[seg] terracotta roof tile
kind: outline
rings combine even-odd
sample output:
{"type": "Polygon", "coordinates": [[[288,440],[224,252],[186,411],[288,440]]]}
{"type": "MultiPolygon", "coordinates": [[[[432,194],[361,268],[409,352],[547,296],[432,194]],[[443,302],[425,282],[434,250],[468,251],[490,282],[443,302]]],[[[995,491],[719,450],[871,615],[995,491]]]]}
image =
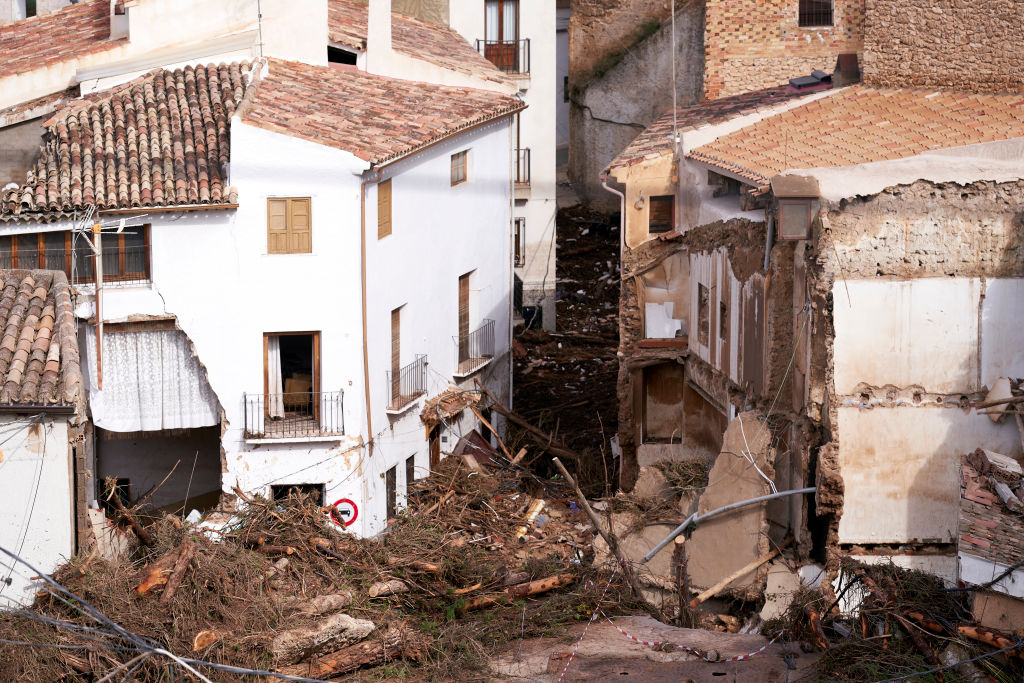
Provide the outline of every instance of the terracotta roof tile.
{"type": "Polygon", "coordinates": [[[351,69],[340,69],[269,59],[269,73],[259,82],[242,116],[244,122],[268,130],[348,151],[374,164],[381,164],[471,127],[521,110],[525,105],[518,99],[479,89],[448,87],[382,77],[351,69]]]}
{"type": "MultiPolygon", "coordinates": [[[[398,13],[392,12],[392,48],[396,51],[434,64],[441,67],[502,85],[511,85],[515,82],[498,69],[485,58],[457,32],[447,27],[440,26],[398,13]]],[[[349,0],[328,0],[328,37],[332,41],[357,50],[365,50],[367,38],[367,5],[349,0]]]]}
{"type": "Polygon", "coordinates": [[[75,324],[67,279],[63,272],[53,271],[0,270],[0,407],[7,405],[65,405],[78,403],[82,396],[82,383],[75,324]]]}
{"type": "Polygon", "coordinates": [[[59,62],[71,60],[84,55],[116,47],[123,39],[110,40],[110,0],[85,0],[57,11],[0,26],[0,77],[7,76],[37,69],[59,62]]]}
{"type": "MultiPolygon", "coordinates": [[[[963,456],[961,471],[961,492],[959,526],[959,551],[987,561],[1008,565],[1024,561],[1024,514],[1008,509],[993,491],[987,475],[979,475],[977,470],[968,463],[968,456],[963,456]]],[[[997,474],[995,476],[1009,485],[1011,490],[1018,491],[1021,482],[1019,475],[997,474]]],[[[0,355],[4,352],[0,347],[0,355]]]]}
{"type": "Polygon", "coordinates": [[[226,165],[229,160],[229,121],[246,89],[248,63],[189,67],[173,71],[158,70],[110,90],[74,100],[61,108],[45,125],[41,155],[23,187],[0,194],[0,220],[33,215],[73,211],[94,203],[98,208],[148,207],[234,202],[233,189],[226,186],[226,165]]]}
{"type": "Polygon", "coordinates": [[[781,104],[789,100],[813,94],[796,90],[786,85],[741,94],[677,108],[673,119],[673,111],[669,110],[637,137],[608,165],[609,169],[629,166],[673,152],[672,133],[675,124],[681,133],[704,126],[723,123],[731,119],[781,104]]]}
{"type": "Polygon", "coordinates": [[[766,184],[772,176],[790,169],[844,166],[904,158],[935,150],[1024,136],[1024,105],[1019,94],[985,94],[925,89],[886,89],[854,85],[765,119],[693,150],[687,157],[730,171],[759,184],[766,184]]]}

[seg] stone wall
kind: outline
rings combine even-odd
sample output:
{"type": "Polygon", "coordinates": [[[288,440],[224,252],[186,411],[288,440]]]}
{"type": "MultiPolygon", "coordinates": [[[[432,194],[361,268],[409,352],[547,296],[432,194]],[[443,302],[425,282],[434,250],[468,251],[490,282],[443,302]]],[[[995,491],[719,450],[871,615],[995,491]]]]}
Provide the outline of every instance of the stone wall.
{"type": "Polygon", "coordinates": [[[991,92],[1024,90],[1024,56],[1020,50],[1024,40],[1024,3],[1017,0],[990,0],[980,3],[962,0],[868,0],[863,64],[864,80],[872,85],[901,87],[914,86],[942,87],[991,92]]]}
{"type": "Polygon", "coordinates": [[[798,26],[798,2],[794,0],[706,0],[705,61],[705,97],[712,99],[783,84],[791,78],[807,74],[817,68],[832,74],[839,54],[861,52],[865,0],[834,0],[834,26],[808,28],[798,26]]]}
{"type": "MultiPolygon", "coordinates": [[[[617,198],[602,189],[598,177],[610,161],[672,105],[672,43],[671,22],[666,21],[652,34],[617,57],[615,63],[599,74],[592,71],[574,77],[588,80],[575,80],[570,70],[570,133],[569,176],[577,193],[597,208],[615,212],[619,207],[617,198]]],[[[678,2],[676,20],[676,63],[677,101],[680,107],[700,100],[703,88],[703,2],[678,2]]],[[[575,5],[572,21],[577,21],[575,5]]]]}
{"type": "MultiPolygon", "coordinates": [[[[654,23],[659,24],[670,17],[671,3],[667,0],[573,0],[569,31],[569,75],[571,83],[581,80],[591,73],[609,56],[627,49],[643,35],[643,27],[654,23]]],[[[681,6],[684,0],[676,3],[681,6]]]]}

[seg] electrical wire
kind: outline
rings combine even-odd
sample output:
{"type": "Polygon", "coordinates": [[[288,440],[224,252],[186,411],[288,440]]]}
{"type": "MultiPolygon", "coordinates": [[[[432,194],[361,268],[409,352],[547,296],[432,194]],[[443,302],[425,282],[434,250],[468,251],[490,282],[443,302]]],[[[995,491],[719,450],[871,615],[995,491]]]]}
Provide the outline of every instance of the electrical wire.
{"type": "Polygon", "coordinates": [[[902,676],[884,679],[874,683],[898,683],[898,682],[926,676],[963,665],[972,663],[986,659],[997,655],[1024,647],[1024,639],[1020,639],[1015,644],[965,660],[959,661],[955,663],[937,667],[930,669],[916,672],[902,676]]]}

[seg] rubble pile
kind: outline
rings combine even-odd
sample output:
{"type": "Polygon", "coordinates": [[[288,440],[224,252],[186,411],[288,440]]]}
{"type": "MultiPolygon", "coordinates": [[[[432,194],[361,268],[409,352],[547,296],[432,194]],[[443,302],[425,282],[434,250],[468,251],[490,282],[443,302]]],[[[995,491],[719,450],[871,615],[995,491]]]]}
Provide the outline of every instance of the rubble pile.
{"type": "Polygon", "coordinates": [[[619,237],[617,220],[579,205],[559,210],[557,221],[557,333],[519,327],[515,330],[514,367],[515,407],[518,412],[540,426],[564,438],[567,445],[588,458],[580,467],[580,478],[587,491],[614,490],[617,468],[607,441],[617,433],[616,387],[618,366],[619,237]]]}
{"type": "Polygon", "coordinates": [[[816,590],[799,590],[786,613],[764,624],[764,632],[786,631],[787,637],[803,642],[806,648],[823,652],[817,664],[819,680],[858,682],[877,681],[906,676],[923,681],[1019,681],[1024,674],[1024,628],[1012,635],[978,625],[970,609],[970,591],[944,586],[941,579],[922,571],[903,569],[891,563],[865,565],[844,557],[832,592],[827,584],[816,590]]]}
{"type": "MultiPolygon", "coordinates": [[[[460,457],[450,457],[412,489],[408,508],[378,540],[359,539],[335,530],[325,508],[297,494],[281,502],[252,498],[227,523],[191,525],[171,515],[145,528],[152,545],[140,542],[129,558],[105,560],[95,552],[72,559],[55,574],[56,580],[127,630],[180,655],[217,663],[316,678],[328,678],[360,670],[405,676],[421,680],[461,680],[481,675],[488,652],[503,643],[556,633],[564,625],[587,620],[601,593],[619,614],[636,606],[620,574],[612,578],[611,567],[593,564],[593,530],[563,485],[541,479],[516,466],[471,468],[460,457]]],[[[1,680],[22,680],[26,670],[39,681],[101,677],[129,657],[113,649],[118,643],[40,619],[54,619],[84,627],[96,625],[72,604],[41,591],[31,609],[0,615],[0,639],[90,647],[82,650],[6,648],[0,663],[1,680]]],[[[166,680],[166,662],[151,658],[134,671],[135,681],[166,680]]],[[[235,676],[204,669],[211,680],[236,680],[235,676]]]]}

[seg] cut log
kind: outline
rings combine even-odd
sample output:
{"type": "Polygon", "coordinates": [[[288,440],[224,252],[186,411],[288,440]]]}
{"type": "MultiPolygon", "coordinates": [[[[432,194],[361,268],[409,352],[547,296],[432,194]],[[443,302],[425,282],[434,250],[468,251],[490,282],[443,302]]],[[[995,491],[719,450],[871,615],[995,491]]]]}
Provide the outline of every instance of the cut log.
{"type": "Polygon", "coordinates": [[[370,598],[384,597],[410,591],[408,584],[398,579],[392,579],[387,581],[375,583],[370,586],[368,590],[368,594],[370,598]]]}
{"type": "Polygon", "coordinates": [[[213,630],[202,630],[194,636],[192,647],[193,652],[199,652],[207,648],[223,639],[226,634],[213,630]]]}
{"type": "Polygon", "coordinates": [[[575,575],[568,573],[564,573],[549,577],[511,586],[505,589],[502,593],[474,598],[469,600],[461,607],[461,611],[466,612],[473,611],[518,598],[526,597],[547,592],[551,590],[571,584],[575,579],[575,575]]]}
{"type": "Polygon", "coordinates": [[[263,553],[272,555],[277,554],[292,555],[297,553],[297,550],[291,546],[285,546],[265,544],[259,544],[255,549],[263,553]]]}
{"type": "Polygon", "coordinates": [[[352,672],[364,667],[377,665],[393,659],[402,658],[416,660],[420,659],[426,650],[424,642],[403,625],[389,628],[381,637],[368,640],[322,656],[315,661],[280,668],[277,672],[287,675],[320,679],[352,672]]]}
{"type": "Polygon", "coordinates": [[[524,458],[527,453],[527,449],[525,447],[521,448],[511,462],[513,465],[517,464],[524,458]]]}
{"type": "Polygon", "coordinates": [[[141,596],[144,595],[156,587],[166,584],[169,576],[176,562],[179,552],[177,548],[166,553],[149,565],[146,569],[146,573],[144,579],[136,589],[137,594],[141,596]]]}
{"type": "Polygon", "coordinates": [[[194,555],[196,550],[196,546],[189,538],[183,541],[180,553],[168,578],[166,586],[160,598],[160,604],[165,605],[169,604],[181,583],[194,555]]]}
{"type": "Polygon", "coordinates": [[[265,578],[269,580],[279,573],[284,571],[289,563],[289,559],[287,557],[277,560],[265,574],[265,578]]]}
{"type": "Polygon", "coordinates": [[[366,638],[373,630],[375,626],[372,622],[355,618],[343,613],[331,615],[315,625],[286,630],[277,635],[270,644],[270,649],[275,661],[278,665],[286,665],[295,663],[326,651],[350,645],[366,638]]]}
{"type": "Polygon", "coordinates": [[[321,615],[343,609],[351,604],[353,600],[353,596],[349,591],[339,593],[326,595],[316,597],[307,602],[303,609],[304,612],[317,615],[321,615]]]}
{"type": "Polygon", "coordinates": [[[443,565],[438,563],[430,562],[422,560],[416,560],[406,561],[394,556],[387,556],[387,565],[394,567],[407,567],[421,571],[437,574],[443,573],[443,565]]]}

